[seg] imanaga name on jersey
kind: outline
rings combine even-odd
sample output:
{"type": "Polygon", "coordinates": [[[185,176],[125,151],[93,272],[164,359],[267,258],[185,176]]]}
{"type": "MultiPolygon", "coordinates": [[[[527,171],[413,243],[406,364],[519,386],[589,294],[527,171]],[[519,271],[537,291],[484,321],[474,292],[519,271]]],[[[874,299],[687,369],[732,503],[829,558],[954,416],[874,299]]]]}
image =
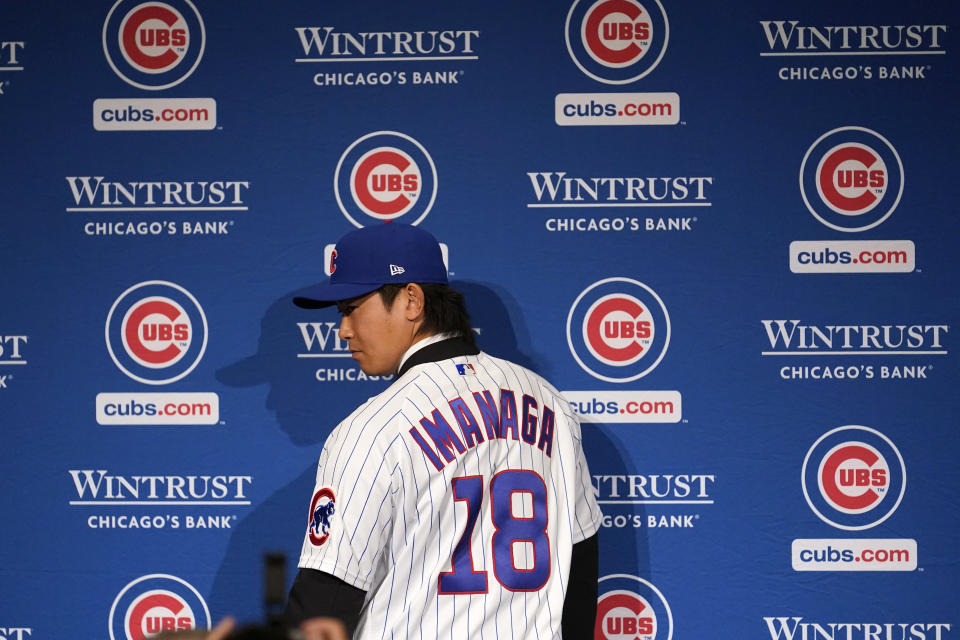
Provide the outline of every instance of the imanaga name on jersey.
{"type": "Polygon", "coordinates": [[[547,407],[542,407],[542,416],[537,416],[538,404],[535,398],[525,394],[521,397],[519,414],[515,391],[500,388],[499,406],[490,391],[473,392],[473,397],[479,410],[484,429],[480,429],[480,424],[464,400],[459,397],[447,402],[459,427],[462,438],[455,432],[439,409],[433,408],[430,417],[422,417],[420,425],[433,444],[429,444],[422,431],[415,426],[409,430],[409,434],[437,470],[442,470],[447,462],[451,462],[458,456],[488,440],[507,440],[520,441],[536,447],[546,455],[551,457],[555,422],[555,413],[547,407]]]}

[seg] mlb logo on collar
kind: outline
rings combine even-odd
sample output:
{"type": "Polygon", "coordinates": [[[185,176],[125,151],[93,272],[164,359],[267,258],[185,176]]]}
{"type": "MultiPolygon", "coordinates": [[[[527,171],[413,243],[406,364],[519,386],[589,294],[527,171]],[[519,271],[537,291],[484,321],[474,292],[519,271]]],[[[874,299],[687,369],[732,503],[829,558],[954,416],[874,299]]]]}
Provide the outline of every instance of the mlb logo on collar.
{"type": "Polygon", "coordinates": [[[475,370],[472,364],[467,363],[465,364],[457,364],[455,365],[458,372],[461,376],[469,375],[471,376],[476,374],[475,370]]]}

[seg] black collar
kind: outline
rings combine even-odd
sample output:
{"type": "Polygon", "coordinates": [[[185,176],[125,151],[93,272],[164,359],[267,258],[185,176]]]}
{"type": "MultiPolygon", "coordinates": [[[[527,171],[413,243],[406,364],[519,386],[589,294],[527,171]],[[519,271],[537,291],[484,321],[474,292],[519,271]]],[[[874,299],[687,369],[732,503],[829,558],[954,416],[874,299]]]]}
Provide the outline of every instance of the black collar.
{"type": "Polygon", "coordinates": [[[445,339],[422,348],[411,355],[404,363],[397,375],[401,376],[412,367],[421,364],[443,360],[459,356],[479,354],[480,350],[474,345],[458,336],[451,338],[445,339]]]}

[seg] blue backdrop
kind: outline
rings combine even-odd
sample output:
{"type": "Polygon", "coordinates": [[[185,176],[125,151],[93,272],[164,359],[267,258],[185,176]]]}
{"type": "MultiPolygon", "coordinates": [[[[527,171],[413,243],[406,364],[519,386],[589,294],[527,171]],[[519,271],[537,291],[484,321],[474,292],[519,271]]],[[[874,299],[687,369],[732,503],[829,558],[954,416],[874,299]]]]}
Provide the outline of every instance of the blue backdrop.
{"type": "Polygon", "coordinates": [[[465,293],[483,349],[534,367],[566,392],[584,418],[585,445],[602,511],[599,638],[846,638],[955,638],[958,574],[957,370],[953,334],[958,315],[955,208],[949,165],[959,142],[955,7],[946,3],[673,3],[666,0],[452,3],[217,2],[109,0],[95,3],[7,3],[0,11],[0,123],[7,152],[0,178],[0,401],[4,519],[0,549],[0,638],[138,638],[166,628],[204,627],[229,613],[248,621],[264,620],[264,554],[282,552],[292,581],[321,444],[336,422],[391,381],[366,378],[342,352],[335,311],[304,311],[290,304],[299,290],[322,279],[331,243],[354,227],[395,219],[424,225],[445,245],[451,277],[465,293]]]}

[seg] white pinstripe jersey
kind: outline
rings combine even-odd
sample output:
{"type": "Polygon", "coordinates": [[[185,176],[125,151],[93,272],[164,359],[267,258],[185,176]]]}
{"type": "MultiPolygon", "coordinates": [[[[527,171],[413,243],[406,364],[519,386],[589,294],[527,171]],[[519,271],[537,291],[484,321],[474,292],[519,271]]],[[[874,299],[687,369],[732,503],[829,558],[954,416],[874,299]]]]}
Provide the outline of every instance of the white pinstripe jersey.
{"type": "Polygon", "coordinates": [[[481,353],[414,365],[381,394],[367,401],[333,430],[320,454],[315,491],[299,567],[324,571],[368,592],[355,639],[561,639],[560,625],[573,545],[595,534],[603,517],[596,502],[582,448],[579,422],[564,398],[540,376],[516,364],[481,353]]]}

